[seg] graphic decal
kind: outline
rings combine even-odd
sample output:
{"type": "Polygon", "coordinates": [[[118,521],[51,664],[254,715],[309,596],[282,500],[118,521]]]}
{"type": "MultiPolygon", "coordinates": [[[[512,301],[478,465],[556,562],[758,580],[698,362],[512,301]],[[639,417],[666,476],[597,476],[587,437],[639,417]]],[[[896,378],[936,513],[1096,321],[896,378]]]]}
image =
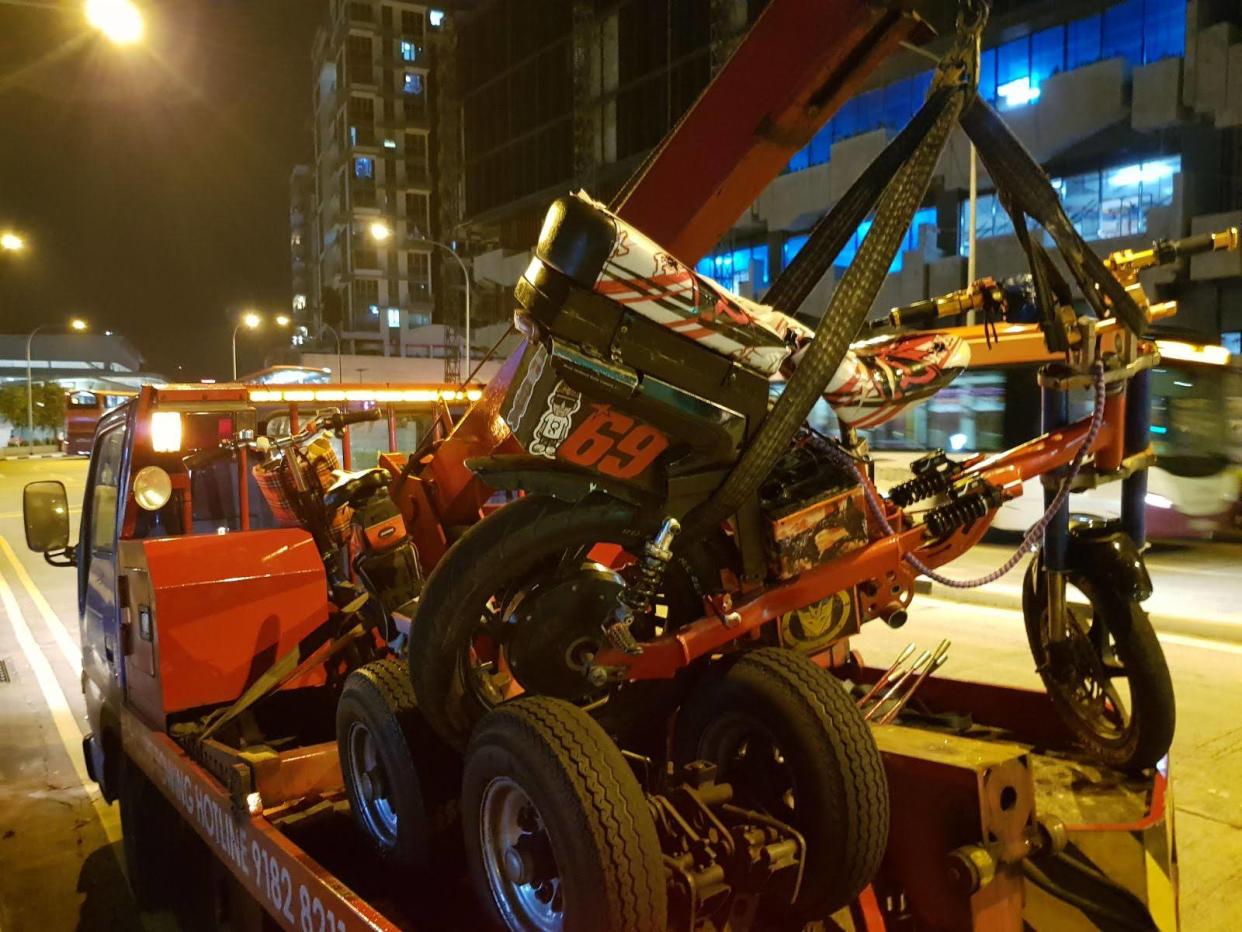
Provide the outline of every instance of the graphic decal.
{"type": "Polygon", "coordinates": [[[554,459],[558,449],[569,435],[573,421],[573,415],[581,408],[582,398],[581,394],[568,386],[562,381],[558,381],[554,390],[548,397],[546,409],[538,421],[528,448],[529,453],[554,459]]]}
{"type": "Polygon", "coordinates": [[[970,346],[958,337],[945,334],[913,334],[907,336],[887,337],[854,345],[829,383],[824,396],[841,422],[848,426],[864,429],[876,426],[894,417],[908,406],[930,397],[954,380],[970,364],[970,346]]]}
{"type": "MultiPolygon", "coordinates": [[[[697,274],[651,240],[613,215],[609,215],[618,234],[593,290],[685,336],[768,376],[776,372],[790,351],[780,333],[772,328],[767,319],[775,312],[731,293],[709,278],[697,274]]],[[[595,209],[607,213],[602,206],[591,202],[595,209]]]]}

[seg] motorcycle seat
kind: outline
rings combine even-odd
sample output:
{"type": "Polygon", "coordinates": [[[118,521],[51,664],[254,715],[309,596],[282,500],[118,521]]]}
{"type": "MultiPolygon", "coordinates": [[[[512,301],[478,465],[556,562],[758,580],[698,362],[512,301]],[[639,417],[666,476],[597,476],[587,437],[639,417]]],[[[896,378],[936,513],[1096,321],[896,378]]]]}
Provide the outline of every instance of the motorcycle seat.
{"type": "Polygon", "coordinates": [[[774,375],[792,350],[784,338],[764,321],[772,315],[771,309],[731,292],[713,280],[694,271],[635,228],[583,194],[559,198],[548,211],[535,253],[538,261],[567,277],[579,288],[601,296],[763,376],[774,375]]]}
{"type": "Polygon", "coordinates": [[[345,505],[356,507],[376,492],[387,487],[388,481],[388,473],[380,467],[352,472],[342,473],[324,494],[324,505],[330,511],[334,511],[345,505]]]}

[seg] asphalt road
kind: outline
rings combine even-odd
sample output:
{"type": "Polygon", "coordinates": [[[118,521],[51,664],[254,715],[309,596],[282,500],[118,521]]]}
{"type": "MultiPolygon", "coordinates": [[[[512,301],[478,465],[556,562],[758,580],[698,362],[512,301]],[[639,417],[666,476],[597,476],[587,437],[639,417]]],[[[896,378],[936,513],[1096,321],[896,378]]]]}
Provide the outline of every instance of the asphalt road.
{"type": "MultiPolygon", "coordinates": [[[[72,460],[0,461],[0,651],[10,682],[0,682],[0,931],[165,928],[160,918],[139,922],[122,873],[117,812],[86,787],[79,743],[85,730],[77,653],[77,612],[73,570],[53,568],[25,549],[20,516],[20,488],[33,479],[59,479],[67,484],[71,502],[80,501],[86,463],[72,460]]],[[[1242,728],[1235,711],[1242,707],[1242,643],[1180,631],[1161,631],[1178,698],[1178,731],[1171,762],[1180,857],[1181,911],[1184,929],[1207,930],[1236,928],[1236,906],[1223,893],[1242,884],[1242,728]]],[[[945,675],[1036,687],[1018,613],[999,605],[967,604],[920,596],[901,632],[871,624],[856,643],[871,662],[882,665],[912,639],[930,647],[944,637],[954,641],[945,675]]],[[[1204,586],[1232,588],[1239,564],[1230,550],[1200,546],[1159,553],[1157,583],[1166,591],[1163,598],[1192,605],[1204,586]]],[[[1231,613],[1242,624],[1242,611],[1231,613]]]]}

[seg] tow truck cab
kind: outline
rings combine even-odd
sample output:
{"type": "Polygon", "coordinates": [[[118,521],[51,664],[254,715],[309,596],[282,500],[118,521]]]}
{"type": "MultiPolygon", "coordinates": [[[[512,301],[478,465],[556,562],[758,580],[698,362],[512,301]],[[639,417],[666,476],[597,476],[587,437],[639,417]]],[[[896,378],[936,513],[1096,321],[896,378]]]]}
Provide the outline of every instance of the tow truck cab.
{"type": "MultiPolygon", "coordinates": [[[[279,527],[253,479],[246,451],[190,469],[184,459],[248,429],[275,435],[297,430],[299,409],[385,403],[386,420],[346,428],[336,444],[343,465],[378,454],[395,471],[404,459],[393,452],[449,425],[454,414],[479,393],[440,386],[314,386],[172,385],[143,388],[136,397],[102,415],[93,438],[77,543],[71,547],[65,487],[60,482],[32,482],[24,494],[27,543],[53,564],[77,567],[83,690],[91,732],[83,743],[88,772],[109,802],[117,798],[123,709],[154,731],[167,732],[172,724],[236,699],[257,677],[323,621],[329,611],[324,567],[310,535],[299,528],[279,527]]],[[[325,672],[318,668],[292,679],[283,689],[293,690],[322,684],[325,672]]]]}
{"type": "MultiPolygon", "coordinates": [[[[181,458],[256,424],[257,412],[242,386],[144,388],[137,398],[104,414],[93,439],[77,544],[70,548],[64,485],[54,482],[31,483],[24,494],[28,543],[57,565],[76,565],[83,687],[90,731],[83,744],[88,771],[108,801],[117,798],[123,706],[154,730],[166,730],[172,717],[235,699],[259,672],[327,616],[324,570],[310,535],[300,529],[278,528],[252,481],[244,455],[190,471],[181,458]]],[[[320,672],[299,678],[289,688],[313,685],[320,672]]]]}

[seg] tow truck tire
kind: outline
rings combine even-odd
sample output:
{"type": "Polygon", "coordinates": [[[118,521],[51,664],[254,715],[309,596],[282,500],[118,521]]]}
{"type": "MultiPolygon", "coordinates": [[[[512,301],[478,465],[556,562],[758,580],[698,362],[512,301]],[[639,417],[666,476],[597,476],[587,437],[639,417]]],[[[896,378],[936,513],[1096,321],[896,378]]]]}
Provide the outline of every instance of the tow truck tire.
{"type": "Polygon", "coordinates": [[[367,664],[349,673],[337,704],[336,729],[342,774],[354,821],[381,859],[400,868],[420,871],[428,867],[432,850],[442,862],[445,850],[457,849],[457,796],[460,778],[459,756],[439,739],[418,710],[405,663],[390,656],[367,664]]]}
{"type": "Polygon", "coordinates": [[[655,824],[639,782],[616,745],[590,716],[567,701],[546,697],[524,697],[505,703],[483,717],[470,740],[464,769],[462,807],[467,859],[478,897],[495,925],[507,929],[560,928],[570,932],[653,932],[666,928],[667,904],[663,862],[655,824]]]}
{"type": "Polygon", "coordinates": [[[178,900],[180,879],[177,869],[179,862],[179,843],[185,828],[172,805],[129,757],[125,755],[120,757],[118,797],[123,847],[129,884],[139,909],[145,911],[156,911],[171,907],[178,900]]]}
{"type": "Polygon", "coordinates": [[[803,835],[807,848],[802,887],[794,903],[763,899],[760,905],[762,927],[800,927],[804,923],[824,919],[854,899],[872,879],[880,865],[888,838],[889,810],[886,776],[876,741],[853,700],[839,682],[802,653],[771,647],[750,650],[730,664],[720,664],[700,683],[681,710],[676,723],[673,742],[674,761],[682,765],[701,758],[719,766],[718,780],[732,784],[735,804],[760,811],[790,824],[803,835]]]}

